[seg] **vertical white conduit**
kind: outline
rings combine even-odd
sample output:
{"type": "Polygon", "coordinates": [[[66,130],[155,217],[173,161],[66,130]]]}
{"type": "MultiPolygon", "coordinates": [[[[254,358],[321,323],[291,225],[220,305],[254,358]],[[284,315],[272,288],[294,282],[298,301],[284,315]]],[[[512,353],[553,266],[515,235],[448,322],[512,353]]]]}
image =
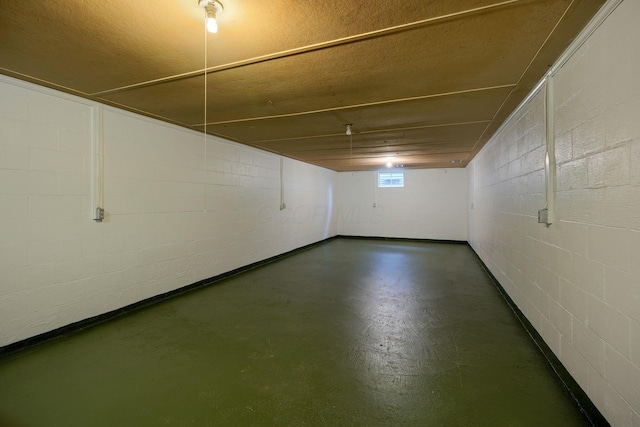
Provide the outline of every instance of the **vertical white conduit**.
{"type": "Polygon", "coordinates": [[[470,183],[469,188],[469,192],[468,196],[469,200],[469,207],[472,211],[475,207],[475,168],[472,164],[470,168],[468,165],[467,170],[468,170],[470,175],[469,180],[470,183]]]}
{"type": "Polygon", "coordinates": [[[94,105],[92,108],[91,125],[92,133],[92,175],[91,210],[92,219],[100,223],[104,218],[104,170],[103,141],[103,109],[101,105],[94,105]]]}
{"type": "Polygon", "coordinates": [[[377,207],[377,191],[379,179],[379,171],[375,171],[373,175],[373,177],[372,198],[373,200],[372,207],[375,208],[377,207]]]}
{"type": "Polygon", "coordinates": [[[284,158],[280,156],[280,210],[285,210],[286,206],[284,198],[284,176],[283,172],[284,158]]]}
{"type": "Polygon", "coordinates": [[[546,224],[551,225],[555,218],[556,159],[555,156],[555,137],[554,114],[554,74],[549,74],[546,79],[545,104],[546,147],[545,171],[546,191],[546,205],[547,215],[546,224]]]}

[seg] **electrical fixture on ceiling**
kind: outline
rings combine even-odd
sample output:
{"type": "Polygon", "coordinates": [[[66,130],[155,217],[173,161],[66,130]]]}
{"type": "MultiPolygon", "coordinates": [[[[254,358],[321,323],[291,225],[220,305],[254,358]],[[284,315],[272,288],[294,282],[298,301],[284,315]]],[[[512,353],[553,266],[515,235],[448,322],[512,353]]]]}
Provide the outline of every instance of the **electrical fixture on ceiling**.
{"type": "Polygon", "coordinates": [[[346,135],[349,136],[349,144],[350,142],[349,149],[349,154],[350,164],[353,169],[353,142],[351,126],[354,124],[346,124],[346,135]]]}
{"type": "Polygon", "coordinates": [[[206,25],[208,32],[213,33],[217,33],[218,29],[217,20],[217,15],[223,11],[224,7],[222,3],[217,0],[199,0],[199,6],[205,9],[206,13],[206,25]]]}

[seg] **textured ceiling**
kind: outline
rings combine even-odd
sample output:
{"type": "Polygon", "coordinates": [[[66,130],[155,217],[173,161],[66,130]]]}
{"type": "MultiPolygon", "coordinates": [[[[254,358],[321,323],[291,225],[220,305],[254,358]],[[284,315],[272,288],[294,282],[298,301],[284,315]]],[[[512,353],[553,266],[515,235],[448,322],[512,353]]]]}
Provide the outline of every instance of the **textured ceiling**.
{"type": "Polygon", "coordinates": [[[593,0],[369,0],[222,0],[226,9],[219,17],[219,34],[205,34],[203,12],[195,0],[157,0],[152,2],[124,0],[68,0],[62,1],[0,0],[0,73],[30,81],[200,131],[205,121],[205,72],[206,68],[206,132],[338,171],[379,169],[391,156],[394,163],[410,167],[465,167],[605,1],[593,0]],[[353,123],[351,140],[345,133],[347,123],[353,123]]]}

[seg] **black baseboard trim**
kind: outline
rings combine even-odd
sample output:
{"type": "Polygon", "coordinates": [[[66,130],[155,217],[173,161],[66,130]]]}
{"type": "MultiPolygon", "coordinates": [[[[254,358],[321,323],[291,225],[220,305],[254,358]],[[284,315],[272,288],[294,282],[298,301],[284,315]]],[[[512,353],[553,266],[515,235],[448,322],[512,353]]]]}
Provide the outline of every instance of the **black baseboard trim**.
{"type": "Polygon", "coordinates": [[[75,322],[35,336],[0,347],[0,358],[35,346],[54,339],[72,334],[95,326],[116,318],[167,300],[171,298],[203,287],[212,285],[228,278],[276,261],[326,243],[339,237],[334,236],[289,251],[269,258],[246,265],[224,273],[179,288],[168,292],[153,296],[115,310],[75,322]]]}
{"type": "Polygon", "coordinates": [[[472,247],[469,245],[477,260],[480,265],[507,304],[546,359],[551,368],[560,380],[571,397],[575,402],[585,417],[592,426],[611,426],[608,422],[584,391],[571,375],[527,318],[518,307],[472,247]]]}
{"type": "Polygon", "coordinates": [[[450,240],[442,239],[444,240],[434,239],[408,238],[394,237],[370,236],[343,235],[342,235],[337,235],[336,237],[345,239],[368,240],[377,240],[394,241],[407,242],[430,243],[438,243],[459,244],[468,245],[467,241],[457,240],[450,240]]]}

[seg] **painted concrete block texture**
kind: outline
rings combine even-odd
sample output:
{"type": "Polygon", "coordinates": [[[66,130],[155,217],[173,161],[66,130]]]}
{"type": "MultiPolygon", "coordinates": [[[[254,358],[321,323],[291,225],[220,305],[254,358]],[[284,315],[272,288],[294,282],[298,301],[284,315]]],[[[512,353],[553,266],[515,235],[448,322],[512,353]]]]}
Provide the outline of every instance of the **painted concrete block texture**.
{"type": "Polygon", "coordinates": [[[283,194],[286,209],[281,210],[281,157],[112,108],[103,107],[104,181],[105,222],[92,221],[92,110],[97,104],[3,76],[0,80],[0,346],[8,344],[172,290],[336,235],[337,229],[333,214],[333,193],[337,173],[289,159],[282,159],[283,194]]]}
{"type": "MultiPolygon", "coordinates": [[[[449,169],[415,170],[411,169],[399,170],[404,172],[404,187],[392,188],[378,188],[378,176],[376,171],[362,172],[344,172],[338,174],[336,196],[336,218],[340,235],[414,238],[467,241],[467,170],[449,169]]],[[[388,168],[380,171],[387,172],[388,168]]]]}
{"type": "Polygon", "coordinates": [[[638,425],[640,409],[640,335],[638,327],[640,320],[640,202],[638,157],[640,138],[637,118],[640,114],[640,50],[636,41],[640,36],[635,17],[640,16],[640,2],[628,0],[620,4],[555,75],[555,132],[557,168],[556,199],[556,221],[549,227],[537,223],[537,210],[545,206],[544,163],[545,137],[544,91],[539,92],[502,127],[469,166],[469,192],[475,206],[469,212],[469,239],[470,243],[572,375],[612,425],[621,426],[638,425]],[[528,183],[523,190],[522,179],[528,183]]]}

